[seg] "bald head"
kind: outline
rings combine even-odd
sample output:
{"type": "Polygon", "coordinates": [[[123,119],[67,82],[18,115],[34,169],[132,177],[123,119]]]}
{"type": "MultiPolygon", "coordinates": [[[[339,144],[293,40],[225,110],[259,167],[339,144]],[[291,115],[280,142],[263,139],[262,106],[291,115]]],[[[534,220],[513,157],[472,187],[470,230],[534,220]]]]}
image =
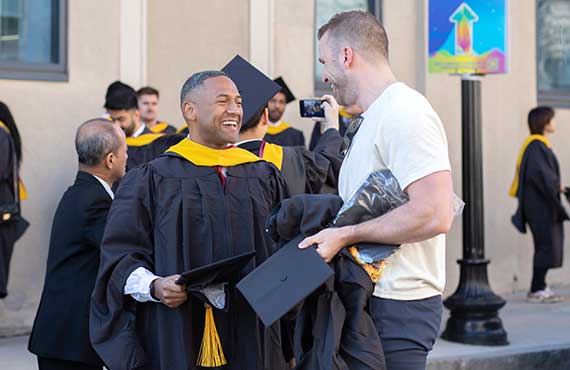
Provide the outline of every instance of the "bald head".
{"type": "Polygon", "coordinates": [[[96,118],[85,122],[78,127],[75,139],[75,145],[78,156],[79,163],[86,166],[91,167],[95,166],[101,163],[107,154],[112,153],[116,153],[124,142],[125,138],[119,126],[115,123],[102,118],[96,118]]]}

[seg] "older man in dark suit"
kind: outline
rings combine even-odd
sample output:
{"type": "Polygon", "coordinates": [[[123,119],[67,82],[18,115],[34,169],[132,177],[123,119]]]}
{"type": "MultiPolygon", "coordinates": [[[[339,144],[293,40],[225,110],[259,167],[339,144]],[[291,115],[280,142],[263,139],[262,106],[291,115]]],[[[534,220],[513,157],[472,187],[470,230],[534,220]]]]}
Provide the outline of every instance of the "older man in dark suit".
{"type": "Polygon", "coordinates": [[[99,250],[108,212],[113,198],[112,185],[124,175],[127,156],[127,148],[124,133],[118,124],[102,119],[93,119],[82,124],[77,131],[75,143],[79,161],[79,169],[75,182],[64,194],[55,213],[52,229],[44,288],[29,343],[29,350],[38,356],[39,370],[92,369],[102,369],[103,363],[92,348],[89,338],[89,311],[90,299],[99,266],[99,250]]]}

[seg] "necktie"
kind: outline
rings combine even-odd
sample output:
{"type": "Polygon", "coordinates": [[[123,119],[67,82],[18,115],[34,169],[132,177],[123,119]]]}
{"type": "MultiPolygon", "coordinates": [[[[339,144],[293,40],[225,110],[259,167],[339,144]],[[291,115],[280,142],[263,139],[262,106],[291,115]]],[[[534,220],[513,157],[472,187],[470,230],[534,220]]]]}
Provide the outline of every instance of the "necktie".
{"type": "Polygon", "coordinates": [[[215,166],[214,168],[217,174],[220,179],[222,186],[223,187],[225,188],[226,181],[226,177],[223,172],[223,167],[221,166],[215,166]]]}

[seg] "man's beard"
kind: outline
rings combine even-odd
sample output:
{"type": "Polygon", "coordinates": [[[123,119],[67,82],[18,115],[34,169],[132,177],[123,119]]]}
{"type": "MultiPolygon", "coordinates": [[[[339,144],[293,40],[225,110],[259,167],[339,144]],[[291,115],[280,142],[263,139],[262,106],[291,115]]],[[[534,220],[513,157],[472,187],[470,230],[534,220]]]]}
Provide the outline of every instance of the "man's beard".
{"type": "Polygon", "coordinates": [[[272,122],[278,122],[281,118],[283,114],[284,113],[277,110],[269,110],[268,115],[269,120],[272,122]]]}
{"type": "Polygon", "coordinates": [[[135,122],[133,121],[131,121],[131,123],[128,127],[124,128],[123,127],[124,134],[125,132],[126,137],[130,137],[134,134],[135,130],[135,122]]]}

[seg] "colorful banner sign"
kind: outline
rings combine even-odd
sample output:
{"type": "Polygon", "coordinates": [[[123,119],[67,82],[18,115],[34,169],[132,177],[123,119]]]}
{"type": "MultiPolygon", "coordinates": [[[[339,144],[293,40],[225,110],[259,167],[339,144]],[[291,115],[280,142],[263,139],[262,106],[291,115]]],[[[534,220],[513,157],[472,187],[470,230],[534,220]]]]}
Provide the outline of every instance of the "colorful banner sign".
{"type": "Polygon", "coordinates": [[[494,74],[507,72],[507,39],[506,0],[429,0],[429,44],[428,67],[430,73],[463,74],[494,74]]]}

